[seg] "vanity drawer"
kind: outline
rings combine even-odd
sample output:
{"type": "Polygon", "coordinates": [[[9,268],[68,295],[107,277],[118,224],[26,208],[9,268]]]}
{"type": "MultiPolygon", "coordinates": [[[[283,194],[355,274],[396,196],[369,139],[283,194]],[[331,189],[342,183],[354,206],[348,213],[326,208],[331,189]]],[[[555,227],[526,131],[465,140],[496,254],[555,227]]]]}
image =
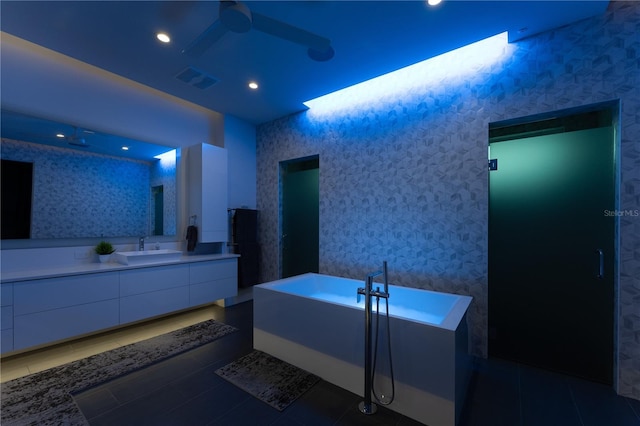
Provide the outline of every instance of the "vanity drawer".
{"type": "Polygon", "coordinates": [[[123,297],[157,291],[176,287],[187,286],[189,278],[189,264],[182,264],[180,265],[160,266],[136,269],[120,272],[120,296],[123,297]]]}
{"type": "Polygon", "coordinates": [[[189,288],[189,306],[196,306],[214,302],[217,300],[235,296],[237,295],[237,279],[234,277],[230,278],[225,278],[218,280],[214,280],[202,283],[192,284],[189,288]]]}
{"type": "Polygon", "coordinates": [[[71,276],[36,280],[14,283],[13,295],[14,299],[14,312],[16,316],[100,301],[102,300],[115,299],[119,298],[118,287],[118,272],[113,272],[71,276]]]}
{"type": "Polygon", "coordinates": [[[0,330],[13,329],[13,306],[2,306],[0,309],[0,330]]]}
{"type": "Polygon", "coordinates": [[[5,306],[12,305],[13,303],[13,284],[2,284],[0,287],[0,306],[5,306]]]}
{"type": "Polygon", "coordinates": [[[124,297],[120,298],[120,323],[124,324],[161,315],[184,309],[188,307],[189,290],[188,286],[172,288],[124,297]]]}
{"type": "Polygon", "coordinates": [[[14,350],[21,349],[72,337],[119,325],[118,304],[118,299],[102,301],[23,315],[16,315],[14,319],[14,350]]]}
{"type": "Polygon", "coordinates": [[[189,281],[190,284],[196,284],[224,278],[231,278],[237,276],[237,259],[235,258],[205,262],[198,262],[190,264],[189,281]]]}
{"type": "Polygon", "coordinates": [[[0,330],[0,352],[5,353],[10,352],[14,350],[13,339],[13,329],[0,330]]]}

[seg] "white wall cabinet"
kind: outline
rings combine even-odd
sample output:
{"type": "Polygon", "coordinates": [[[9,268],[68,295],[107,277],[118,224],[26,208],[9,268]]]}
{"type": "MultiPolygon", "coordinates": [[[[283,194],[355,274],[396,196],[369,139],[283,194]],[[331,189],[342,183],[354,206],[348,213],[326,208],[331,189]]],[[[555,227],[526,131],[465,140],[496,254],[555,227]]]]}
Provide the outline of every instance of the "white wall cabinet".
{"type": "Polygon", "coordinates": [[[1,342],[0,351],[4,353],[49,343],[137,321],[162,315],[196,306],[214,302],[237,294],[237,257],[152,266],[108,272],[102,272],[2,283],[1,288],[0,310],[1,342]]]}
{"type": "Polygon", "coordinates": [[[227,221],[227,210],[228,206],[227,193],[227,151],[223,148],[208,144],[200,144],[188,147],[188,159],[189,169],[188,173],[189,187],[189,198],[188,202],[189,210],[189,217],[197,216],[198,236],[198,242],[226,242],[228,238],[227,221]]]}

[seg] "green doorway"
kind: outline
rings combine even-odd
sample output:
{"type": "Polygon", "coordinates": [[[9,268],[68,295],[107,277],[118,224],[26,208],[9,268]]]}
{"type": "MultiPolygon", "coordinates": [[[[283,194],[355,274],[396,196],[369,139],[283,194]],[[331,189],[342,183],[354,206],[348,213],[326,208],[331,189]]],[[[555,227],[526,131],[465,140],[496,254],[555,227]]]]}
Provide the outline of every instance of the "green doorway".
{"type": "Polygon", "coordinates": [[[163,185],[162,185],[152,187],[152,208],[153,220],[152,218],[153,231],[151,235],[164,235],[164,196],[163,185]]]}
{"type": "Polygon", "coordinates": [[[281,238],[280,242],[281,252],[281,277],[284,278],[304,273],[319,271],[319,160],[316,156],[280,162],[281,190],[281,238]]]}
{"type": "Polygon", "coordinates": [[[508,359],[605,383],[612,384],[614,352],[615,218],[605,213],[615,211],[616,200],[615,187],[616,177],[614,123],[615,108],[610,105],[601,109],[516,124],[496,124],[490,126],[490,163],[489,184],[489,355],[508,359]]]}

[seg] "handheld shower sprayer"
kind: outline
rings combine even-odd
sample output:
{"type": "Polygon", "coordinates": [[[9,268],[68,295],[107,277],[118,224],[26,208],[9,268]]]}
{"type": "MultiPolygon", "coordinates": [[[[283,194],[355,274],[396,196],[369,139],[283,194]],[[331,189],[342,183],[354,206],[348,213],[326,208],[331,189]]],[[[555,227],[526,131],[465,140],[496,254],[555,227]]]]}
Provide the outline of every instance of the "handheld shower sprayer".
{"type": "Polygon", "coordinates": [[[365,288],[357,288],[358,302],[360,294],[365,296],[365,355],[364,368],[365,372],[364,383],[364,401],[361,402],[358,407],[363,414],[374,414],[377,410],[376,404],[372,402],[371,397],[373,393],[378,402],[384,405],[388,405],[393,401],[395,393],[395,387],[391,357],[391,347],[389,325],[388,287],[387,262],[384,260],[382,270],[368,274],[365,280],[365,288]],[[376,394],[373,384],[373,380],[375,375],[377,356],[379,321],[379,298],[384,298],[386,302],[386,307],[388,350],[392,387],[391,398],[384,402],[382,401],[383,397],[376,394]],[[375,342],[375,350],[372,346],[372,325],[373,297],[376,297],[376,319],[375,342]],[[380,291],[379,287],[373,291],[373,277],[383,274],[384,288],[384,292],[380,291]]]}

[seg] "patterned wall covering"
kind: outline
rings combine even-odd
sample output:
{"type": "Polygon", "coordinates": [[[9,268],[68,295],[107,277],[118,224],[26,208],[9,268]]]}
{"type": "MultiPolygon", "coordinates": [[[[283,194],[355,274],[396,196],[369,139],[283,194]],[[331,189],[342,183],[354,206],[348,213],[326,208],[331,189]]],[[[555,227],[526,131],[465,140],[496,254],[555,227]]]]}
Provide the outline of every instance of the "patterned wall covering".
{"type": "MultiPolygon", "coordinates": [[[[621,100],[620,209],[639,209],[640,201],[640,2],[612,2],[606,14],[509,44],[502,61],[481,65],[471,77],[457,77],[453,71],[430,86],[420,86],[396,99],[384,99],[360,109],[318,118],[306,111],[259,126],[257,134],[257,204],[260,211],[260,235],[263,281],[278,279],[279,245],[278,162],[313,155],[320,157],[320,273],[360,279],[388,259],[391,282],[402,285],[471,295],[475,298],[470,313],[473,349],[476,355],[487,356],[487,250],[488,184],[487,155],[488,123],[617,99],[621,100]]],[[[620,217],[619,310],[617,320],[617,385],[619,393],[640,399],[640,217],[620,217]]],[[[465,67],[464,58],[459,59],[452,69],[465,67]]]]}
{"type": "Polygon", "coordinates": [[[146,235],[148,215],[150,167],[149,163],[124,159],[103,155],[81,152],[77,150],[3,139],[1,147],[1,158],[34,163],[34,172],[31,237],[35,239],[146,235]]]}

